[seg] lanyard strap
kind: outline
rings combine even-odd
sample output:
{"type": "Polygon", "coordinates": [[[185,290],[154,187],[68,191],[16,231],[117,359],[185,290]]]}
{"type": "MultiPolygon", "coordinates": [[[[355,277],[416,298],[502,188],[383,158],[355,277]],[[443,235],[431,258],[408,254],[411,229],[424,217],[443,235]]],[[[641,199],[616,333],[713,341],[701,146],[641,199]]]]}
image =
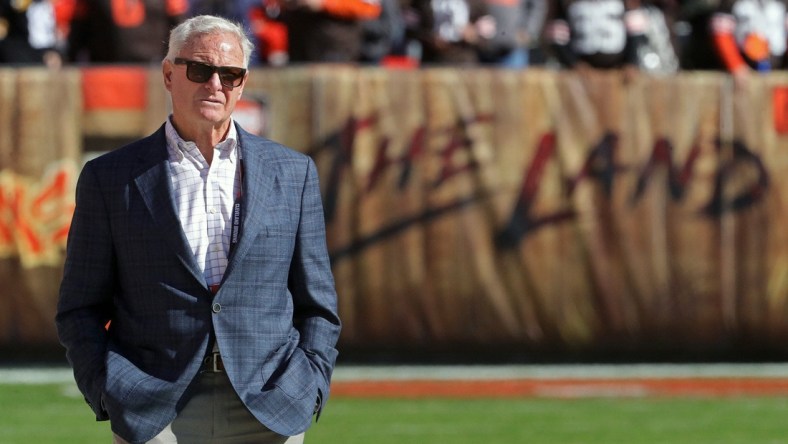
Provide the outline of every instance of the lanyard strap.
{"type": "MultiPolygon", "coordinates": [[[[228,256],[228,261],[239,240],[241,226],[243,195],[243,165],[242,152],[239,145],[238,150],[239,187],[236,193],[231,216],[231,229],[230,242],[228,256]]],[[[220,284],[209,285],[210,292],[215,295],[219,291],[220,284]]]]}
{"type": "Polygon", "coordinates": [[[232,226],[230,239],[230,243],[228,257],[232,253],[238,242],[240,234],[242,213],[243,193],[243,176],[244,168],[242,151],[238,145],[238,156],[239,182],[239,187],[236,194],[231,217],[231,222],[232,226]]]}

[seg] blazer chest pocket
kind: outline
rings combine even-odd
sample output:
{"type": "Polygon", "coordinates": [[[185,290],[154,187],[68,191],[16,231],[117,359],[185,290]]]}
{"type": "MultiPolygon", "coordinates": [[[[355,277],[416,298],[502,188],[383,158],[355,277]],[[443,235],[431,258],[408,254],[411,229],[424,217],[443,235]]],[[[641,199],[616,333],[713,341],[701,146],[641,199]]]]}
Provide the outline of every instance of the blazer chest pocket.
{"type": "Polygon", "coordinates": [[[253,246],[249,253],[252,258],[269,258],[280,257],[289,259],[294,247],[295,239],[295,228],[288,225],[272,225],[266,227],[257,237],[253,246]]]}

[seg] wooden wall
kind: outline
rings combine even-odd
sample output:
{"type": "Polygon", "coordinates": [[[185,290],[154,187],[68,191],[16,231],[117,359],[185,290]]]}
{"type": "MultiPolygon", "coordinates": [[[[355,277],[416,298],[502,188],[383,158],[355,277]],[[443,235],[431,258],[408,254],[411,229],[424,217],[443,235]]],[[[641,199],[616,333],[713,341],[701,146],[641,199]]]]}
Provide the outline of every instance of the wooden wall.
{"type": "MultiPolygon", "coordinates": [[[[783,350],[788,326],[788,256],[788,77],[780,72],[757,78],[746,88],[736,90],[728,78],[714,73],[685,73],[672,77],[624,78],[613,72],[589,77],[539,70],[435,69],[404,71],[332,66],[252,71],[239,121],[314,157],[320,169],[331,251],[344,327],[340,346],[349,349],[394,348],[401,353],[459,348],[592,353],[609,349],[701,353],[705,350],[783,350]]],[[[155,130],[166,116],[169,107],[158,67],[100,67],[53,72],[33,69],[0,69],[0,275],[5,284],[0,293],[0,343],[56,343],[53,322],[58,280],[75,182],[83,157],[155,130]]]]}

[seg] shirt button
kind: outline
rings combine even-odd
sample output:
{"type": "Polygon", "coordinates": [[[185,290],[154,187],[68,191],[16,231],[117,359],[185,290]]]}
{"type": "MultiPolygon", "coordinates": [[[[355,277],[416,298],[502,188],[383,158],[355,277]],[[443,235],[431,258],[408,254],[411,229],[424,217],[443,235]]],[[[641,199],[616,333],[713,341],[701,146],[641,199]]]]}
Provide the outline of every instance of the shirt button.
{"type": "Polygon", "coordinates": [[[219,303],[214,303],[212,306],[212,310],[214,313],[218,313],[220,312],[222,307],[221,306],[219,303]]]}
{"type": "Polygon", "coordinates": [[[216,214],[216,209],[213,207],[209,209],[209,212],[212,214],[216,214]]]}

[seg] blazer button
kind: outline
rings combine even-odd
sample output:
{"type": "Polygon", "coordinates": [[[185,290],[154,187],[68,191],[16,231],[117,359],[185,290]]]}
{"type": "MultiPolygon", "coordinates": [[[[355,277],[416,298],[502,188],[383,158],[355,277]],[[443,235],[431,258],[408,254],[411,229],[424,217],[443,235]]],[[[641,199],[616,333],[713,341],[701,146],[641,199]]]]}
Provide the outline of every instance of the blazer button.
{"type": "Polygon", "coordinates": [[[212,306],[212,310],[214,313],[218,313],[220,312],[222,307],[221,306],[219,303],[214,303],[212,306]]]}

